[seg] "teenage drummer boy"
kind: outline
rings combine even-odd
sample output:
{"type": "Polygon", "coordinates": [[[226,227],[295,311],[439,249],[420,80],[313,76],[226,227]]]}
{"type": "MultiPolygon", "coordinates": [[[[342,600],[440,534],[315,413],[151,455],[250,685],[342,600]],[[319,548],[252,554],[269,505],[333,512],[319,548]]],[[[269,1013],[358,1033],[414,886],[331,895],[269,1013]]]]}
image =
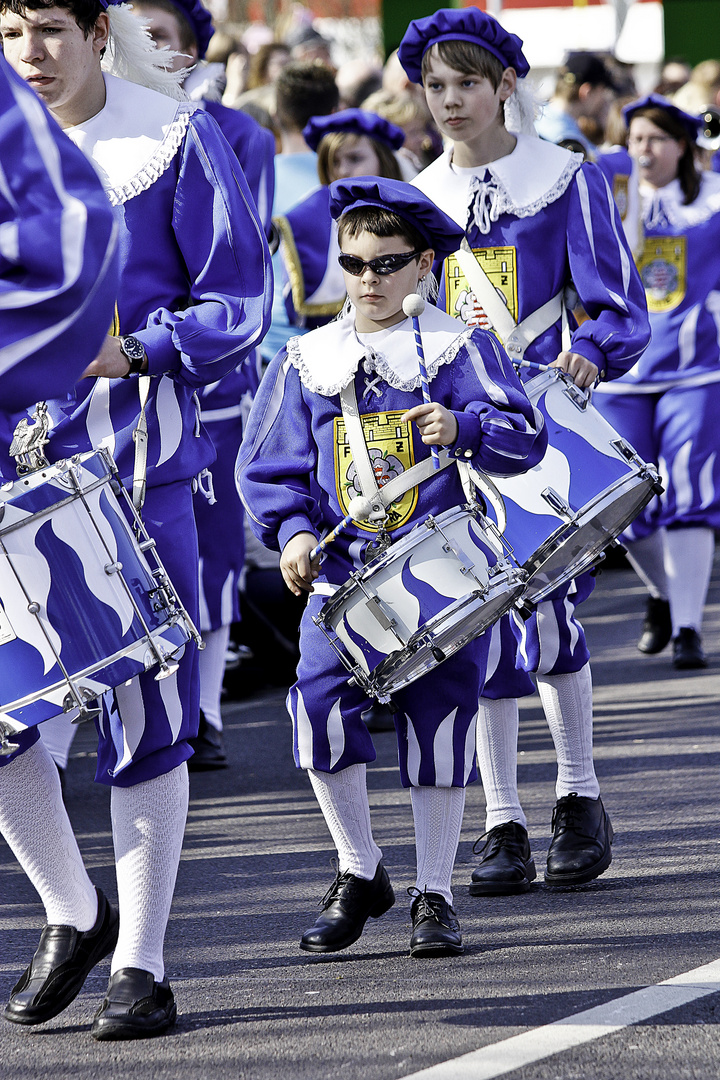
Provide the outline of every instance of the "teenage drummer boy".
{"type": "MultiPolygon", "coordinates": [[[[410,24],[398,53],[409,78],[423,85],[433,119],[450,144],[447,152],[413,181],[465,229],[475,259],[452,256],[445,264],[439,299],[447,311],[471,325],[478,323],[496,331],[514,359],[520,344],[528,342],[525,359],[565,369],[580,387],[591,387],[597,378],[616,378],[633,365],[650,340],[645,299],[610,191],[596,165],[534,136],[532,95],[523,82],[529,68],[519,39],[478,8],[444,9],[410,24]],[[572,303],[564,293],[574,285],[588,317],[566,343],[562,337],[562,306],[572,303]],[[522,334],[511,333],[515,322],[522,323],[522,334]]],[[[535,872],[517,786],[518,698],[535,690],[526,671],[536,671],[539,692],[558,756],[557,798],[545,882],[552,885],[576,885],[596,877],[610,865],[612,829],[601,800],[592,757],[592,689],[588,650],[573,608],[591,591],[593,579],[586,575],[555,593],[520,630],[507,616],[493,628],[496,669],[488,674],[477,723],[478,761],[486,797],[488,838],[470,887],[471,893],[483,895],[525,892],[535,872]],[[512,630],[522,635],[519,648],[512,630]]]]}
{"type": "MultiPolygon", "coordinates": [[[[340,585],[363,566],[369,543],[386,533],[393,542],[431,514],[439,514],[465,501],[455,460],[469,460],[482,468],[508,475],[524,471],[539,461],[545,451],[545,435],[502,348],[489,333],[465,328],[431,305],[420,318],[432,402],[423,404],[412,321],[402,313],[403,299],[426,285],[434,257],[446,257],[460,242],[462,231],[422,193],[399,181],[364,177],[331,184],[331,215],[338,221],[341,264],[350,302],[340,320],[290,341],[271,363],[253,407],[237,475],[252,527],[263,544],[281,550],[284,580],[293,593],[312,592],[302,620],[298,677],[288,696],[297,766],[307,771],[338,852],[338,871],[316,924],[302,935],[301,948],[312,953],[342,950],[358,939],[369,916],[379,917],[394,904],[394,893],[372,834],[366,783],[366,764],[376,758],[372,741],[360,716],[369,700],[357,686],[348,686],[348,674],[314,619],[328,596],[327,584],[340,585]],[[310,556],[319,539],[342,520],[354,495],[378,505],[377,488],[415,464],[425,462],[425,480],[398,493],[390,509],[352,523],[329,547],[323,564],[310,556]],[[361,451],[352,454],[354,413],[362,423],[361,451]],[[441,471],[433,470],[430,447],[441,447],[441,471]]],[[[452,904],[451,876],[460,833],[466,783],[474,778],[474,722],[487,659],[487,634],[395,696],[401,782],[411,789],[417,853],[417,874],[412,909],[411,956],[453,955],[462,952],[462,937],[452,904]]]]}

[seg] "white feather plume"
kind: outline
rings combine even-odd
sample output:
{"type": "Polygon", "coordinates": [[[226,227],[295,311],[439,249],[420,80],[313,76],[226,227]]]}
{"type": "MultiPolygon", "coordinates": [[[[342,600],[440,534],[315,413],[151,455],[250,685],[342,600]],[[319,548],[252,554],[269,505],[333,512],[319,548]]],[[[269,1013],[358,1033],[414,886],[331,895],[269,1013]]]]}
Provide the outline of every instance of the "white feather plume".
{"type": "Polygon", "coordinates": [[[536,90],[533,84],[525,78],[517,80],[516,89],[505,103],[504,111],[506,128],[511,132],[532,135],[536,135],[534,124],[540,112],[540,108],[536,90]]]}
{"type": "Polygon", "coordinates": [[[158,49],[150,35],[146,23],[132,13],[131,5],[126,3],[111,4],[107,11],[110,28],[109,40],[102,62],[102,68],[109,74],[160,92],[177,100],[187,100],[187,96],[182,87],[182,81],[186,72],[182,70],[175,72],[169,69],[175,53],[166,47],[158,49]]]}

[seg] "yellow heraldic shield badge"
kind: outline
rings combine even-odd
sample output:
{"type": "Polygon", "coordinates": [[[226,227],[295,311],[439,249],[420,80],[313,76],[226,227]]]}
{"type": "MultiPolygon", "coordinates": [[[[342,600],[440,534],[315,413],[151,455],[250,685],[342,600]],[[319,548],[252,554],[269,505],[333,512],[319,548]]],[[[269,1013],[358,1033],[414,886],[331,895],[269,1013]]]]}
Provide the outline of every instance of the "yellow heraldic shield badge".
{"type": "Polygon", "coordinates": [[[684,298],[686,290],[686,238],[682,236],[670,236],[666,237],[647,237],[642,254],[638,262],[638,267],[645,290],[649,312],[656,313],[666,312],[678,306],[684,298]]]}
{"type": "MultiPolygon", "coordinates": [[[[495,328],[469,285],[454,253],[445,259],[445,297],[446,311],[468,326],[495,332],[495,328]]],[[[473,254],[508,309],[514,320],[517,321],[518,304],[517,285],[517,260],[515,247],[473,248],[473,254]]]]}
{"type": "MultiPolygon", "coordinates": [[[[405,410],[362,415],[363,432],[378,487],[382,488],[387,483],[415,464],[410,422],[400,423],[405,410]]],[[[343,418],[338,416],[334,422],[335,466],[335,478],[337,495],[343,514],[348,514],[351,499],[362,494],[343,418]]],[[[396,529],[408,521],[416,508],[418,496],[417,487],[413,487],[387,508],[387,520],[383,522],[354,522],[360,529],[377,533],[383,527],[388,530],[396,529]]]]}

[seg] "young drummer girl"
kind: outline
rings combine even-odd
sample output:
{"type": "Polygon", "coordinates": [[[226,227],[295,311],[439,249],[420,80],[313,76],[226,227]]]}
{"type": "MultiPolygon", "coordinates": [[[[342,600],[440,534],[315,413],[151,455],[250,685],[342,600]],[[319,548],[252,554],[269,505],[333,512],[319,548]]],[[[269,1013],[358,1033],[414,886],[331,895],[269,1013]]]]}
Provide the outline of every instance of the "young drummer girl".
{"type": "MultiPolygon", "coordinates": [[[[312,587],[343,584],[359,567],[381,528],[395,541],[427,517],[465,502],[455,458],[513,475],[533,466],[544,454],[545,436],[505,354],[491,334],[465,328],[432,306],[419,317],[433,401],[423,404],[412,321],[403,314],[402,303],[429,274],[434,256],[444,257],[460,243],[461,230],[421,193],[402,182],[365,176],[331,185],[331,214],[338,220],[342,267],[351,304],[340,320],[290,341],[272,362],[255,401],[238,467],[238,481],[252,527],[263,544],[282,550],[281,569],[292,592],[312,591],[302,622],[297,680],[288,697],[297,767],[306,769],[338,852],[338,872],[316,924],[303,935],[300,948],[313,952],[337,951],[358,940],[368,916],[379,917],[394,903],[394,893],[372,834],[365,773],[376,752],[360,715],[369,702],[358,686],[349,686],[347,672],[314,620],[328,594],[312,587]],[[398,496],[384,517],[354,521],[329,545],[322,565],[310,556],[319,539],[346,517],[360,471],[376,476],[380,489],[386,480],[425,460],[425,479],[398,496]],[[353,411],[360,416],[367,456],[354,461],[345,437],[345,420],[353,411]],[[442,447],[440,471],[432,469],[430,447],[442,447]]],[[[451,876],[461,828],[465,786],[474,776],[474,723],[487,655],[487,634],[395,696],[401,781],[410,788],[418,851],[411,956],[461,953],[462,938],[452,905],[451,876]]]]}

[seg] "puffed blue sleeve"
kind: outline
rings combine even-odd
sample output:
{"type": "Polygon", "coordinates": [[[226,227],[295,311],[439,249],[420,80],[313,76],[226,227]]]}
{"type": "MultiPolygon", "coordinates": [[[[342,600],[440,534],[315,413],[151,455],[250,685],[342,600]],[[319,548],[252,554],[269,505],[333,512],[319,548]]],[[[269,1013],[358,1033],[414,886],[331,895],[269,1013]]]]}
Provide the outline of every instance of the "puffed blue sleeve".
{"type": "Polygon", "coordinates": [[[280,551],[297,532],[308,531],[319,535],[319,505],[312,492],[311,477],[317,466],[317,450],[312,434],[310,410],[303,398],[299,375],[283,349],[269,365],[254,401],[236,466],[236,480],[251,529],[264,546],[280,551]]]}
{"type": "Polygon", "coordinates": [[[454,457],[471,463],[475,467],[496,475],[511,476],[534,467],[543,457],[547,444],[547,436],[542,415],[530,402],[505,351],[492,334],[476,328],[452,364],[453,388],[453,413],[458,423],[458,435],[450,450],[454,457]]]}
{"type": "Polygon", "coordinates": [[[261,341],[269,326],[272,295],[272,272],[266,238],[245,179],[235,157],[211,115],[200,110],[191,117],[182,148],[173,211],[173,226],[178,246],[187,267],[189,284],[188,306],[178,312],[160,308],[149,315],[146,327],[134,332],[146,347],[149,375],[173,374],[194,388],[218,380],[234,369],[261,341]]]}
{"type": "Polygon", "coordinates": [[[97,353],[112,321],[118,281],[115,253],[116,227],[113,213],[93,167],[62,132],[38,98],[0,57],[0,407],[10,413],[42,399],[65,395],[97,353]]]}
{"type": "Polygon", "coordinates": [[[601,374],[610,379],[618,377],[631,368],[649,343],[650,331],[644,290],[627,243],[617,208],[605,178],[597,165],[585,162],[575,175],[571,191],[566,240],[571,278],[588,318],[573,332],[571,349],[596,364],[601,374]]]}

